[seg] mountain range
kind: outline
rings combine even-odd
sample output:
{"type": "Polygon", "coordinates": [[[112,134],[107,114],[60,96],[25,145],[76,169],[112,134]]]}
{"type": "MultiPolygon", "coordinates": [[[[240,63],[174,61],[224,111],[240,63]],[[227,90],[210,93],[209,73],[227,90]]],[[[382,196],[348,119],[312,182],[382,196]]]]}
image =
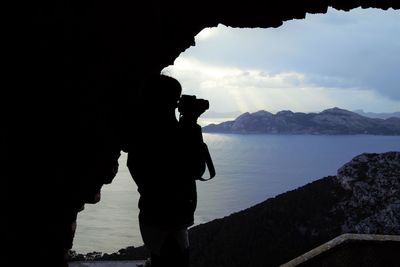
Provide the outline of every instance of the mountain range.
{"type": "Polygon", "coordinates": [[[385,119],[393,117],[399,117],[400,119],[400,112],[386,113],[382,113],[366,112],[362,110],[355,110],[352,112],[354,112],[366,117],[375,118],[385,119]]]}
{"type": "Polygon", "coordinates": [[[345,134],[362,134],[385,135],[400,135],[400,117],[391,117],[386,119],[374,118],[363,116],[358,113],[335,107],[318,113],[307,113],[287,111],[281,111],[274,114],[263,110],[253,113],[245,112],[234,120],[224,122],[217,124],[211,124],[203,127],[203,132],[250,134],[316,134],[332,135],[345,134]]]}

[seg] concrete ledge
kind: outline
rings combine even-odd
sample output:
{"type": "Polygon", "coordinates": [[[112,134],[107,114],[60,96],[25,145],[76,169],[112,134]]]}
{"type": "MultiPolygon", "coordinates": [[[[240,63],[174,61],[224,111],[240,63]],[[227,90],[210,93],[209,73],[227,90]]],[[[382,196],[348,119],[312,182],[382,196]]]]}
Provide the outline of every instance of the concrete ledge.
{"type": "MultiPolygon", "coordinates": [[[[386,267],[395,266],[391,264],[397,256],[394,251],[400,252],[400,236],[390,235],[347,234],[344,234],[332,240],[296,258],[280,266],[282,267],[307,266],[367,266],[379,266],[384,262],[386,267]]],[[[400,264],[397,260],[392,264],[400,264]]]]}
{"type": "Polygon", "coordinates": [[[133,261],[125,260],[123,261],[83,261],[69,262],[69,267],[134,267],[140,265],[144,265],[145,261],[133,261]]]}

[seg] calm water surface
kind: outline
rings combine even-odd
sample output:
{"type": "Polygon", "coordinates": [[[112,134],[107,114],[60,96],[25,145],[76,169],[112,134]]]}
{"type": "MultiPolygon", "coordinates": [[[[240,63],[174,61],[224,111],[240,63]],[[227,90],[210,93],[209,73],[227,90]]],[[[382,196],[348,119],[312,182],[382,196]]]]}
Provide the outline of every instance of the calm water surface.
{"type": "MultiPolygon", "coordinates": [[[[278,135],[244,135],[222,134],[204,134],[205,140],[209,147],[218,174],[213,180],[206,182],[198,182],[198,206],[194,223],[198,224],[222,217],[249,207],[266,199],[296,188],[323,177],[336,174],[337,169],[357,155],[366,152],[373,152],[378,153],[390,151],[400,151],[400,136],[369,136],[365,135],[347,136],[278,135]]],[[[143,244],[138,227],[138,211],[137,206],[138,196],[137,189],[126,167],[126,154],[121,154],[119,172],[112,184],[103,187],[101,203],[93,205],[86,204],[85,210],[78,214],[78,226],[73,249],[81,253],[94,251],[115,252],[122,248],[133,245],[138,246],[143,244]]]]}

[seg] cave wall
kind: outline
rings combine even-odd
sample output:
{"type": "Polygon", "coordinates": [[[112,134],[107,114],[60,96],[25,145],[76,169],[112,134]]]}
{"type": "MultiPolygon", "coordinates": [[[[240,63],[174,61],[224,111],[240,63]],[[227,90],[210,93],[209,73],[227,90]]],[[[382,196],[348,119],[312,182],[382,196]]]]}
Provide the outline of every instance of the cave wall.
{"type": "Polygon", "coordinates": [[[194,44],[194,36],[204,28],[216,26],[220,23],[234,27],[278,27],[286,20],[305,18],[307,13],[326,13],[328,7],[345,10],[361,7],[389,8],[400,9],[400,2],[396,0],[308,0],[290,2],[277,0],[219,1],[123,1],[76,1],[66,0],[62,1],[38,1],[12,3],[7,10],[7,22],[5,26],[4,72],[7,97],[3,98],[4,129],[2,139],[3,178],[6,182],[5,208],[7,228],[2,229],[8,245],[6,254],[11,258],[18,257],[21,246],[29,261],[36,257],[47,257],[51,266],[61,265],[62,254],[70,247],[73,237],[73,221],[83,204],[97,202],[96,194],[103,184],[111,182],[115,174],[119,154],[130,131],[135,130],[133,123],[144,111],[136,109],[143,85],[165,67],[173,63],[180,53],[194,44]]]}

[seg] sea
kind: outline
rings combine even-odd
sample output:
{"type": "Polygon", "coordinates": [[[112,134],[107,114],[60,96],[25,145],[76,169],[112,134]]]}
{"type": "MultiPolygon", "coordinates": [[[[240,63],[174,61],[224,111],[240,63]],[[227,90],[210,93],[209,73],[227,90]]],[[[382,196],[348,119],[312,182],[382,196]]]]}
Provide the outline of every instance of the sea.
{"type": "MultiPolygon", "coordinates": [[[[339,168],[354,157],[362,153],[378,153],[392,151],[400,151],[400,136],[348,135],[278,135],[256,134],[247,135],[235,134],[214,134],[204,133],[204,140],[208,145],[217,173],[214,179],[204,182],[197,182],[198,188],[198,205],[195,215],[195,225],[201,224],[223,217],[250,207],[267,199],[307,184],[315,180],[331,175],[335,175],[339,168]]],[[[96,204],[86,204],[84,210],[78,214],[77,229],[72,249],[79,253],[97,252],[112,253],[129,246],[139,246],[143,244],[138,225],[138,192],[126,166],[127,155],[123,153],[119,160],[119,172],[110,185],[105,185],[102,189],[100,202],[96,204]]]]}

